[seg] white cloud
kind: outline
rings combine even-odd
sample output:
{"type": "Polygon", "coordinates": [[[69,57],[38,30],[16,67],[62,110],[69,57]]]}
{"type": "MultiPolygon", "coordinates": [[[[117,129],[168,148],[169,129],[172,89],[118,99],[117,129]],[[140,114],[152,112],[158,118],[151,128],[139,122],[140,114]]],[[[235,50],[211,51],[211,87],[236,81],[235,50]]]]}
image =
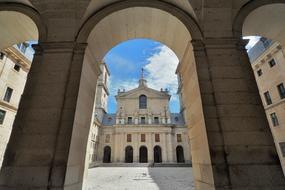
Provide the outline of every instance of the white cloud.
{"type": "MultiPolygon", "coordinates": [[[[145,78],[149,87],[158,90],[167,88],[170,92],[171,96],[170,104],[176,108],[175,111],[179,110],[179,99],[177,93],[178,84],[177,77],[175,73],[179,61],[177,57],[174,52],[165,46],[160,46],[153,50],[156,52],[146,59],[147,64],[144,66],[145,72],[146,70],[145,78]]],[[[111,96],[117,95],[117,89],[124,89],[127,91],[138,87],[139,83],[138,82],[138,78],[127,79],[125,78],[119,79],[111,75],[109,81],[110,81],[109,86],[111,96]]],[[[122,61],[123,64],[127,64],[127,62],[122,61]]],[[[114,99],[111,100],[115,103],[114,99]]],[[[129,63],[128,65],[128,66],[132,63],[129,63]]]]}
{"type": "Polygon", "coordinates": [[[137,79],[126,80],[116,79],[114,77],[110,76],[110,83],[109,87],[111,96],[112,96],[117,94],[117,90],[120,89],[125,89],[127,91],[135,88],[138,87],[138,83],[137,79]]]}
{"type": "Polygon", "coordinates": [[[129,72],[131,72],[135,70],[137,68],[134,65],[134,63],[127,59],[121,56],[114,53],[110,54],[107,58],[104,58],[109,60],[106,61],[105,59],[104,61],[115,65],[112,67],[119,69],[123,68],[127,68],[129,72]]]}
{"type": "Polygon", "coordinates": [[[248,50],[252,48],[260,39],[260,36],[247,36],[242,39],[249,39],[249,43],[246,45],[246,49],[248,50]]]}
{"type": "Polygon", "coordinates": [[[146,81],[147,79],[149,87],[159,90],[162,88],[164,89],[167,88],[169,89],[171,94],[175,94],[177,90],[178,84],[177,77],[175,73],[179,61],[177,57],[174,52],[167,47],[165,46],[159,46],[157,52],[147,59],[148,64],[144,67],[147,72],[146,81]]]}

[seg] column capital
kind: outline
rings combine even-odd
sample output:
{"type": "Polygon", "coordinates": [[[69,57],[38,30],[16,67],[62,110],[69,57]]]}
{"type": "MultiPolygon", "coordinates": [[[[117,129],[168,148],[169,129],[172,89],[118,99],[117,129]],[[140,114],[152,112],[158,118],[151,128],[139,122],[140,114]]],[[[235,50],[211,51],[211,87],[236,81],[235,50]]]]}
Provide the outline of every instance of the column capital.
{"type": "Polygon", "coordinates": [[[35,44],[31,46],[35,49],[35,54],[40,54],[44,52],[53,53],[72,53],[70,52],[79,53],[84,53],[87,46],[87,43],[78,43],[71,41],[73,42],[40,42],[39,44],[35,44]]]}

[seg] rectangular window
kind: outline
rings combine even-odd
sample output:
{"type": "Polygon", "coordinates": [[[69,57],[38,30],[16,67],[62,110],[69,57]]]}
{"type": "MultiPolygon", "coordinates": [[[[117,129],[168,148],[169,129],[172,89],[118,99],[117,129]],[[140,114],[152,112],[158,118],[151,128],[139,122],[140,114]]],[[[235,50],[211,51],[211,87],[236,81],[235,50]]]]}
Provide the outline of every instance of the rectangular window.
{"type": "Polygon", "coordinates": [[[282,83],[277,86],[279,93],[281,99],[284,99],[285,97],[285,88],[283,83],[282,83]]]}
{"type": "Polygon", "coordinates": [[[270,115],[272,122],[273,126],[278,126],[279,124],[278,119],[276,113],[271,113],[270,115]]]}
{"type": "Polygon", "coordinates": [[[154,117],[154,122],[155,124],[159,124],[159,117],[154,117]]]}
{"type": "Polygon", "coordinates": [[[145,124],[146,122],[145,117],[141,117],[141,124],[145,124]]]}
{"type": "Polygon", "coordinates": [[[273,59],[272,59],[268,62],[270,67],[272,67],[276,65],[276,61],[273,59]]]}
{"type": "Polygon", "coordinates": [[[141,134],[141,142],[145,142],[146,140],[146,135],[145,134],[141,134]]]}
{"type": "Polygon", "coordinates": [[[18,72],[20,71],[20,65],[16,64],[14,66],[14,70],[18,72]]]}
{"type": "Polygon", "coordinates": [[[132,124],[132,117],[128,117],[128,121],[127,122],[128,124],[132,124]]]}
{"type": "Polygon", "coordinates": [[[155,142],[160,142],[160,135],[159,134],[155,134],[155,142]]]}
{"type": "Polygon", "coordinates": [[[282,154],[283,157],[285,157],[285,142],[281,142],[279,143],[282,154]]]}
{"type": "Polygon", "coordinates": [[[110,135],[108,133],[105,138],[105,143],[110,143],[110,135]]]}
{"type": "Polygon", "coordinates": [[[4,101],[9,102],[10,102],[11,97],[13,92],[13,89],[9,87],[7,87],[4,98],[4,101]]]}
{"type": "Polygon", "coordinates": [[[3,124],[4,122],[5,117],[6,113],[6,111],[2,110],[0,110],[0,124],[3,124]]]}
{"type": "Polygon", "coordinates": [[[258,70],[257,71],[257,75],[260,76],[263,74],[262,70],[260,69],[258,70]]]}
{"type": "Polygon", "coordinates": [[[267,90],[264,94],[265,99],[267,104],[268,105],[272,104],[271,96],[270,95],[268,91],[267,90]]]}
{"type": "Polygon", "coordinates": [[[132,142],[132,138],[131,134],[127,134],[127,142],[132,142]]]}
{"type": "Polygon", "coordinates": [[[181,134],[177,134],[177,142],[182,142],[182,135],[181,134]]]}

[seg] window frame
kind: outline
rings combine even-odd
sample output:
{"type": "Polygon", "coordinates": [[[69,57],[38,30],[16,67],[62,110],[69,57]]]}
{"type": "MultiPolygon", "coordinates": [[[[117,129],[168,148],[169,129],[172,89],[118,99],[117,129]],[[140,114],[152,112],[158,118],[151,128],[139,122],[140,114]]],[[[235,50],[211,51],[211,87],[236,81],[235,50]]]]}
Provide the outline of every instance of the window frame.
{"type": "Polygon", "coordinates": [[[127,142],[132,142],[132,135],[131,134],[127,134],[127,142]]]}
{"type": "Polygon", "coordinates": [[[155,142],[160,142],[160,134],[156,133],[155,136],[155,142]]]}
{"type": "Polygon", "coordinates": [[[11,100],[13,93],[13,89],[11,87],[7,87],[4,95],[3,100],[4,101],[9,103],[11,100]],[[10,91],[11,92],[8,91],[9,89],[10,91]]]}
{"type": "Polygon", "coordinates": [[[133,123],[132,118],[133,117],[128,117],[127,120],[127,124],[132,124],[133,123]]]}
{"type": "Polygon", "coordinates": [[[141,134],[141,142],[146,142],[146,134],[141,134]]]}
{"type": "Polygon", "coordinates": [[[278,88],[279,95],[281,99],[285,99],[285,87],[283,83],[279,83],[281,84],[277,85],[277,90],[278,88]]]}
{"type": "Polygon", "coordinates": [[[270,114],[270,116],[272,124],[274,127],[279,126],[279,121],[276,113],[274,112],[270,114]]]}
{"type": "Polygon", "coordinates": [[[154,124],[159,124],[159,117],[154,117],[154,124]]]}
{"type": "Polygon", "coordinates": [[[110,135],[111,134],[106,134],[105,139],[105,143],[110,143],[110,138],[111,140],[110,135]]]}
{"type": "Polygon", "coordinates": [[[146,124],[146,117],[141,117],[140,120],[140,124],[146,124]],[[142,122],[143,121],[145,122],[142,122]]]}
{"type": "Polygon", "coordinates": [[[147,96],[143,94],[139,96],[139,109],[147,109],[147,96]]]}
{"type": "Polygon", "coordinates": [[[18,72],[20,71],[21,67],[19,64],[14,64],[14,65],[13,69],[18,72]]]}
{"type": "Polygon", "coordinates": [[[178,143],[182,142],[182,134],[176,134],[177,141],[178,143]]]}
{"type": "Polygon", "coordinates": [[[265,101],[267,105],[271,105],[272,103],[272,101],[269,91],[265,91],[267,92],[264,92],[264,95],[265,101]]]}
{"type": "Polygon", "coordinates": [[[0,125],[3,125],[5,120],[6,114],[7,112],[4,110],[0,109],[0,121],[0,125]],[[1,113],[3,113],[3,118],[1,118],[2,114],[1,113]]]}
{"type": "Polygon", "coordinates": [[[268,63],[270,67],[270,68],[274,67],[277,63],[273,57],[272,59],[268,61],[268,63]],[[272,65],[272,63],[273,63],[273,64],[272,65]]]}
{"type": "Polygon", "coordinates": [[[258,77],[262,76],[263,74],[262,69],[258,69],[257,72],[258,77]]]}

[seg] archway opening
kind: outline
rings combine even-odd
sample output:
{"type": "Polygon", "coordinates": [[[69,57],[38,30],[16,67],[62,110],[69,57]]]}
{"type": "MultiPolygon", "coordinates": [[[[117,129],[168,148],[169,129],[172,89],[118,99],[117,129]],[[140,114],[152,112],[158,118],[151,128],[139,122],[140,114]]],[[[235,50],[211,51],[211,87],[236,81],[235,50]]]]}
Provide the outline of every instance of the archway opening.
{"type": "MultiPolygon", "coordinates": [[[[83,73],[88,72],[95,67],[94,63],[98,64],[104,62],[104,57],[109,50],[122,42],[134,39],[150,39],[162,43],[173,51],[176,55],[181,65],[177,72],[193,73],[189,79],[190,85],[185,79],[185,85],[190,88],[195,89],[190,96],[197,97],[193,101],[199,104],[201,99],[199,88],[195,63],[191,41],[192,39],[191,35],[198,40],[201,38],[201,33],[195,22],[189,15],[185,15],[184,12],[177,11],[177,7],[170,8],[168,3],[167,6],[162,2],[156,2],[155,5],[148,7],[139,3],[139,4],[132,7],[128,5],[124,8],[112,9],[108,10],[105,17],[101,19],[91,19],[86,25],[87,27],[82,29],[83,32],[78,36],[79,41],[87,39],[88,44],[85,55],[84,64],[88,69],[85,70],[83,65],[83,73]],[[146,19],[147,14],[152,19],[146,19]]],[[[147,109],[142,109],[138,111],[145,110],[145,113],[132,116],[128,115],[123,108],[131,108],[132,106],[123,107],[118,105],[116,113],[102,119],[109,125],[138,125],[143,121],[144,125],[149,124],[162,123],[171,124],[171,120],[179,123],[183,120],[189,122],[190,118],[184,118],[184,112],[174,115],[169,114],[169,109],[166,105],[162,114],[152,118],[152,113],[147,109]]],[[[183,107],[183,111],[187,110],[195,115],[198,120],[203,120],[202,108],[201,104],[191,108],[190,106],[193,102],[189,103],[183,107]]],[[[198,129],[193,131],[200,133],[194,138],[206,138],[204,122],[196,123],[192,126],[198,129]],[[204,132],[197,132],[200,130],[204,132]]],[[[134,140],[139,139],[141,134],[130,135],[127,133],[120,133],[124,134],[119,138],[121,142],[133,143],[134,140]]],[[[164,147],[161,151],[161,157],[170,160],[175,159],[175,151],[167,151],[164,147]]],[[[197,159],[199,154],[208,155],[207,158],[197,161],[202,163],[210,162],[208,148],[206,147],[196,152],[197,159]]],[[[118,151],[114,150],[114,160],[118,161],[122,161],[122,156],[117,157],[115,154],[124,154],[123,144],[118,151]]],[[[175,138],[170,133],[159,136],[157,141],[167,142],[167,139],[175,138]]],[[[155,138],[156,133],[145,135],[146,142],[155,138]]],[[[73,132],[74,135],[85,135],[79,132],[78,127],[74,125],[73,132]]],[[[88,105],[87,100],[80,97],[78,99],[79,104],[88,105]]],[[[77,162],[82,164],[82,160],[71,158],[70,162],[73,163],[77,162]]],[[[121,94],[127,93],[128,89],[121,89],[116,93],[121,94]]],[[[159,93],[167,94],[168,89],[158,89],[159,93]]],[[[185,91],[183,99],[186,100],[189,95],[189,91],[185,91]]],[[[124,72],[128,67],[119,67],[118,71],[124,72]]],[[[149,162],[153,162],[154,160],[152,151],[150,154],[149,162]]],[[[78,142],[71,146],[71,151],[76,149],[78,142]]],[[[76,110],[76,115],[81,118],[80,110],[76,110]]],[[[134,154],[138,153],[138,147],[134,147],[134,154]]],[[[134,159],[139,162],[138,155],[134,155],[134,159]]],[[[157,70],[163,70],[164,68],[161,64],[157,70]]],[[[81,80],[81,83],[88,83],[88,80],[81,80]]],[[[189,134],[187,131],[184,135],[189,139],[189,134]]],[[[111,141],[116,141],[117,138],[111,137],[111,141]]],[[[147,106],[151,105],[149,97],[147,106]]],[[[189,145],[186,151],[190,152],[189,145]]],[[[184,88],[181,83],[181,91],[184,88]]],[[[190,159],[190,153],[186,156],[190,159]]],[[[137,75],[141,71],[136,71],[137,75]]],[[[183,75],[179,75],[180,80],[183,75]]],[[[137,101],[135,105],[139,105],[137,101]]],[[[130,73],[125,74],[130,76],[130,73]]],[[[92,103],[90,98],[89,103],[92,103]]],[[[166,144],[170,147],[172,145],[166,144]]],[[[206,142],[205,146],[208,146],[206,142]]]]}
{"type": "Polygon", "coordinates": [[[128,163],[133,163],[133,148],[131,146],[127,146],[125,149],[125,162],[128,163]]]}
{"type": "Polygon", "coordinates": [[[106,146],[107,147],[104,147],[103,162],[104,163],[111,163],[111,147],[110,146],[106,146]]]}
{"type": "Polygon", "coordinates": [[[142,163],[147,163],[148,161],[148,152],[147,147],[143,146],[141,146],[139,150],[139,162],[142,163]]]}
{"type": "Polygon", "coordinates": [[[283,100],[285,96],[285,69],[284,65],[285,61],[284,53],[285,41],[285,29],[284,25],[285,11],[285,3],[276,1],[274,2],[264,1],[260,3],[256,2],[249,3],[242,9],[236,20],[239,25],[241,35],[250,40],[247,46],[248,50],[247,50],[258,88],[260,96],[267,119],[273,138],[279,159],[275,156],[276,162],[280,162],[283,170],[283,174],[285,175],[285,161],[284,157],[285,137],[285,133],[283,121],[284,109],[281,108],[285,105],[283,100]],[[265,17],[261,15],[267,15],[265,17]]]}
{"type": "Polygon", "coordinates": [[[176,158],[178,163],[184,163],[185,162],[184,155],[184,151],[182,146],[177,146],[176,149],[176,158]]]}
{"type": "MultiPolygon", "coordinates": [[[[15,121],[21,98],[24,92],[25,85],[27,80],[27,77],[32,65],[34,51],[31,46],[32,44],[36,44],[40,34],[37,24],[32,15],[35,13],[27,7],[17,8],[8,8],[9,6],[0,3],[0,55],[0,81],[1,85],[0,94],[1,98],[0,103],[0,145],[0,169],[3,161],[3,167],[5,167],[5,158],[4,160],[5,153],[13,128],[22,122],[13,122],[15,121]]],[[[18,146],[25,146],[23,142],[18,146]]]]}
{"type": "Polygon", "coordinates": [[[154,163],[161,163],[162,161],[162,151],[160,146],[155,146],[153,149],[154,159],[154,163]]]}

